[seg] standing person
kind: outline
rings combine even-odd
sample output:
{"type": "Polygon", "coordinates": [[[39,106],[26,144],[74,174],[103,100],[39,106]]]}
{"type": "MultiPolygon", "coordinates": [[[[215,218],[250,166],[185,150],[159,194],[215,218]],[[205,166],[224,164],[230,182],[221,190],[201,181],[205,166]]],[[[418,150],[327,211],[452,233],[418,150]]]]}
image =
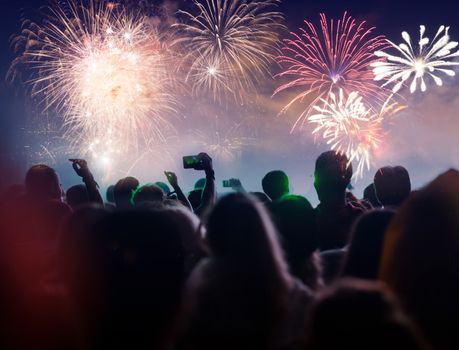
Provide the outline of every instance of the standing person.
{"type": "Polygon", "coordinates": [[[289,275],[274,228],[262,204],[242,193],[233,193],[219,201],[209,217],[206,239],[210,250],[210,257],[202,262],[193,273],[188,288],[189,321],[184,341],[185,349],[268,349],[278,346],[292,345],[303,331],[305,310],[311,297],[311,292],[299,282],[295,280],[289,275]]]}
{"type": "Polygon", "coordinates": [[[314,176],[314,184],[320,203],[316,209],[318,227],[319,245],[321,250],[326,250],[343,248],[347,244],[349,240],[351,226],[359,215],[363,213],[363,209],[346,200],[346,190],[350,183],[353,173],[352,165],[344,154],[333,151],[329,151],[321,154],[316,160],[314,176]]]}
{"type": "Polygon", "coordinates": [[[451,170],[436,179],[424,189],[414,194],[402,205],[387,231],[384,246],[380,272],[380,279],[385,282],[402,301],[406,309],[418,323],[423,333],[433,345],[435,349],[446,350],[458,349],[459,345],[459,223],[459,172],[451,170]]]}

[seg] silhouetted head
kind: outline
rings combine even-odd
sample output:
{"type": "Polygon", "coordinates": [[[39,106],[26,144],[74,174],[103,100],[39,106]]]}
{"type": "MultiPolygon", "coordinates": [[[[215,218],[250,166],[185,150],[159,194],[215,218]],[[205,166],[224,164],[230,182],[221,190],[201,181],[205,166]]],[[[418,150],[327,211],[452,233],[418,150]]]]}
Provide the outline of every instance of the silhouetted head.
{"type": "Polygon", "coordinates": [[[374,183],[376,195],[380,203],[385,206],[399,206],[402,202],[408,198],[411,192],[411,184],[408,171],[403,166],[398,166],[392,167],[388,166],[380,169],[376,172],[374,179],[374,183]]]}
{"type": "Polygon", "coordinates": [[[195,210],[201,205],[201,203],[203,191],[202,189],[195,189],[190,192],[187,197],[194,211],[195,210]]]}
{"type": "Polygon", "coordinates": [[[213,209],[208,220],[206,240],[209,246],[213,256],[225,259],[232,264],[244,267],[247,272],[252,271],[265,283],[267,279],[272,281],[277,279],[278,287],[272,286],[272,288],[280,288],[286,283],[287,269],[274,226],[262,204],[257,202],[249,196],[239,193],[233,193],[222,198],[213,209]]]}
{"type": "Polygon", "coordinates": [[[396,349],[418,350],[424,348],[422,343],[413,326],[404,314],[393,296],[381,285],[374,283],[351,279],[344,280],[318,297],[311,310],[308,328],[309,340],[308,349],[317,350],[328,350],[345,349],[362,350],[373,349],[377,350],[396,349]]]}
{"type": "Polygon", "coordinates": [[[89,198],[87,190],[85,185],[81,184],[70,187],[67,191],[66,194],[66,200],[67,204],[71,206],[74,210],[78,206],[86,204],[89,202],[89,198]]]}
{"type": "Polygon", "coordinates": [[[289,193],[289,180],[287,175],[283,171],[279,170],[275,170],[270,172],[266,174],[262,180],[262,186],[263,190],[271,199],[273,201],[279,200],[283,196],[289,193]]]}
{"type": "Polygon", "coordinates": [[[117,208],[128,208],[132,206],[131,199],[132,195],[139,185],[139,181],[133,177],[127,177],[118,181],[114,189],[114,197],[117,208]]]}
{"type": "Polygon", "coordinates": [[[162,182],[158,181],[160,182],[155,182],[154,185],[155,185],[162,189],[166,196],[170,196],[168,195],[172,192],[170,188],[166,183],[162,182]]]}
{"type": "Polygon", "coordinates": [[[46,165],[41,164],[33,166],[27,171],[25,181],[26,191],[28,196],[36,199],[45,200],[57,200],[61,199],[62,193],[60,185],[60,181],[58,176],[54,169],[46,165]]]}
{"type": "Polygon", "coordinates": [[[345,154],[334,151],[328,151],[321,154],[316,160],[314,176],[314,186],[321,202],[326,201],[332,198],[339,198],[344,200],[346,189],[350,183],[353,173],[352,166],[345,154]]]}
{"type": "Polygon", "coordinates": [[[364,214],[357,219],[352,231],[351,241],[348,250],[343,267],[343,276],[365,279],[376,280],[378,275],[382,253],[385,232],[395,214],[393,211],[385,210],[374,210],[364,214]]]}
{"type": "Polygon", "coordinates": [[[375,187],[373,183],[369,184],[364,190],[363,197],[363,199],[370,203],[374,208],[377,208],[381,206],[381,204],[378,199],[376,195],[375,187]]]}
{"type": "Polygon", "coordinates": [[[115,194],[114,196],[115,185],[109,185],[106,191],[106,201],[109,203],[114,204],[115,202],[115,194]]]}
{"type": "Polygon", "coordinates": [[[133,204],[137,206],[144,203],[148,202],[163,203],[166,197],[166,195],[162,189],[158,186],[153,184],[149,184],[137,188],[137,189],[132,196],[132,200],[133,204]]]}

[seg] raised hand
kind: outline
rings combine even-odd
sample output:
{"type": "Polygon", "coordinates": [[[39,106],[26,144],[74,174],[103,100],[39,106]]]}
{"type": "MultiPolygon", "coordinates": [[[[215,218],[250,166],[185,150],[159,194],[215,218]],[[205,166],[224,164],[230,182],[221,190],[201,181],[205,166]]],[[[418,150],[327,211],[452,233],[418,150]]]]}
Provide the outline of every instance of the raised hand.
{"type": "Polygon", "coordinates": [[[178,181],[177,176],[174,172],[166,171],[164,173],[170,185],[175,189],[177,186],[178,188],[178,181]]]}
{"type": "Polygon", "coordinates": [[[78,176],[82,177],[84,179],[88,179],[92,178],[92,173],[91,173],[87,164],[87,161],[83,159],[70,159],[68,160],[72,162],[72,166],[78,176]]]}
{"type": "Polygon", "coordinates": [[[89,168],[86,160],[82,159],[69,159],[70,162],[72,162],[72,166],[77,175],[81,177],[86,186],[88,193],[90,201],[96,203],[103,204],[103,200],[98,190],[98,185],[93,176],[89,168]]]}
{"type": "Polygon", "coordinates": [[[174,172],[166,171],[164,173],[169,183],[173,188],[175,192],[177,195],[178,200],[184,205],[190,209],[190,211],[194,211],[188,199],[183,192],[178,183],[177,175],[174,172]]]}
{"type": "Polygon", "coordinates": [[[201,159],[201,165],[199,169],[196,170],[204,170],[207,172],[205,173],[213,171],[213,169],[212,158],[206,153],[199,153],[199,155],[198,155],[201,159]]]}
{"type": "Polygon", "coordinates": [[[241,179],[237,179],[234,178],[230,179],[230,183],[231,187],[234,191],[241,192],[246,192],[240,180],[241,179]]]}

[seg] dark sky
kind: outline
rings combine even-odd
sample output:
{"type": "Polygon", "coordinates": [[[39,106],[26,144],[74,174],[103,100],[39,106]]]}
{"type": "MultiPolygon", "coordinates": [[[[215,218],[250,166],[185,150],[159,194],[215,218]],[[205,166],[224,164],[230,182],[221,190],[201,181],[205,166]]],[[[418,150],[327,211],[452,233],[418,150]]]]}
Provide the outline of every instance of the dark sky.
{"type": "MultiPolygon", "coordinates": [[[[325,12],[329,18],[340,18],[346,9],[353,17],[366,20],[373,26],[377,26],[377,34],[384,34],[390,39],[398,43],[401,39],[401,31],[406,30],[412,33],[417,33],[420,24],[426,25],[430,35],[442,24],[451,26],[450,35],[457,40],[459,36],[459,25],[458,21],[459,1],[429,1],[429,6],[423,0],[352,0],[284,0],[281,5],[281,11],[285,13],[287,25],[291,31],[296,31],[305,18],[317,24],[320,12],[325,12]]],[[[25,137],[20,131],[25,119],[24,97],[21,96],[21,91],[14,91],[6,85],[3,79],[13,57],[9,42],[10,36],[19,32],[21,15],[25,13],[30,13],[49,2],[46,0],[0,0],[0,112],[0,164],[4,164],[0,171],[3,176],[9,176],[17,170],[22,173],[25,168],[24,152],[19,151],[24,149],[25,137]],[[11,168],[7,165],[15,165],[16,169],[11,168]]],[[[177,5],[181,7],[189,5],[190,0],[180,0],[177,5]]],[[[0,185],[10,181],[0,178],[0,185]]]]}
{"type": "MultiPolygon", "coordinates": [[[[326,13],[328,17],[341,17],[344,11],[348,11],[353,17],[365,19],[372,25],[376,26],[378,33],[385,34],[388,38],[396,41],[400,39],[401,30],[416,31],[420,24],[425,24],[428,28],[437,28],[442,24],[452,26],[451,33],[453,37],[459,36],[459,25],[458,20],[459,2],[452,0],[444,1],[440,0],[436,1],[396,0],[296,0],[283,0],[280,9],[285,13],[287,24],[290,30],[295,30],[302,25],[302,20],[307,19],[317,22],[320,11],[326,13]]],[[[21,13],[32,11],[47,3],[49,0],[0,0],[0,39],[1,51],[0,72],[3,77],[12,57],[9,45],[9,38],[12,34],[17,33],[20,27],[21,13]]],[[[179,5],[190,3],[190,0],[180,0],[179,5]]],[[[161,0],[156,2],[160,4],[161,0]]]]}

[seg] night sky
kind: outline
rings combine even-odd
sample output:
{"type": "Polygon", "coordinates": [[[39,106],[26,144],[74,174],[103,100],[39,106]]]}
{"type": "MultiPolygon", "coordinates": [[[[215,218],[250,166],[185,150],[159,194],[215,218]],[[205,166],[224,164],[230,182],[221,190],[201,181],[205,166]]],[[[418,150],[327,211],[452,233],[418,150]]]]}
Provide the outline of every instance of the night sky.
{"type": "MultiPolygon", "coordinates": [[[[340,18],[346,9],[354,18],[367,20],[369,24],[376,27],[376,33],[386,35],[389,39],[398,43],[401,41],[401,33],[404,29],[414,35],[418,34],[420,24],[426,25],[428,33],[432,36],[441,24],[452,26],[450,34],[454,41],[459,39],[459,1],[430,1],[428,6],[425,1],[401,0],[382,0],[374,1],[356,0],[352,1],[338,0],[284,0],[280,8],[286,18],[286,24],[290,30],[295,31],[301,26],[305,18],[317,24],[320,12],[326,13],[328,18],[340,18]]],[[[26,134],[22,130],[25,124],[27,114],[34,113],[31,101],[24,96],[25,92],[17,86],[13,88],[5,83],[3,79],[14,56],[9,43],[11,35],[19,33],[22,13],[30,13],[49,2],[45,0],[0,0],[0,48],[0,161],[2,165],[0,181],[0,187],[15,181],[18,176],[22,176],[28,164],[27,156],[24,147],[28,142],[26,134]]],[[[412,167],[418,170],[427,165],[426,157],[419,158],[419,148],[415,154],[407,154],[403,159],[412,163],[412,167]]],[[[447,156],[445,161],[440,164],[439,168],[454,166],[458,160],[447,156]]],[[[454,96],[440,96],[442,103],[447,100],[453,105],[458,104],[454,96]]],[[[418,104],[418,108],[435,111],[437,102],[433,101],[432,105],[426,106],[418,104]]],[[[421,127],[422,131],[437,125],[428,119],[421,127]]],[[[190,1],[183,0],[174,3],[180,8],[189,6],[190,1]]],[[[418,185],[422,185],[432,173],[427,172],[424,177],[420,176],[418,185]]],[[[318,154],[313,154],[309,159],[314,159],[318,154]]],[[[452,128],[459,126],[456,121],[452,128]]],[[[438,139],[442,139],[441,130],[438,139]]],[[[158,6],[163,2],[158,1],[158,6]]],[[[459,114],[454,116],[459,118],[459,114]]]]}

